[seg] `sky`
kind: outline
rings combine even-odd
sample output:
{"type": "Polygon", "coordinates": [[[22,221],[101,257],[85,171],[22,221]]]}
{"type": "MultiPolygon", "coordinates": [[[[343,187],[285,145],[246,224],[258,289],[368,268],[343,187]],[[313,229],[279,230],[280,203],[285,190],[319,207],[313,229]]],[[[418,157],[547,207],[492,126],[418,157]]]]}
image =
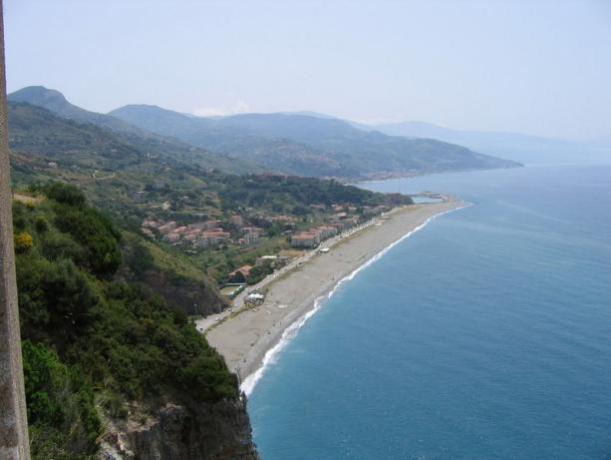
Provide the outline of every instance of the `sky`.
{"type": "Polygon", "coordinates": [[[4,0],[8,92],[30,85],[41,85],[61,91],[73,104],[103,113],[126,104],[145,103],[204,116],[251,112],[313,111],[368,123],[423,121],[458,129],[508,131],[562,138],[611,138],[611,0],[457,0],[437,1],[331,0],[223,1],[153,0],[4,0]]]}

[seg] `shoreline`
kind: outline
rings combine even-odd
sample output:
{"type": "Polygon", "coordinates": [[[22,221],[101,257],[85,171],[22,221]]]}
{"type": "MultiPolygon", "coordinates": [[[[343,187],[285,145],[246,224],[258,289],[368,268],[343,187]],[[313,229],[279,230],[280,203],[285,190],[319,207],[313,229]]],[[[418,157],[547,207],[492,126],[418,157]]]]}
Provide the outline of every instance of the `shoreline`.
{"type": "MultiPolygon", "coordinates": [[[[206,316],[195,320],[196,329],[201,333],[205,334],[211,329],[233,316],[241,313],[245,307],[244,303],[246,296],[250,293],[258,290],[265,289],[277,279],[287,276],[294,271],[300,268],[301,265],[307,262],[318,254],[318,249],[322,246],[332,248],[343,241],[368,228],[379,223],[383,216],[377,216],[365,222],[340,234],[324,240],[318,248],[308,250],[301,256],[293,260],[287,265],[267,276],[258,283],[254,285],[249,286],[245,289],[232,300],[232,305],[221,312],[206,316]]],[[[390,215],[400,208],[394,208],[385,215],[390,215]]]]}
{"type": "Polygon", "coordinates": [[[447,197],[443,202],[431,204],[418,204],[394,209],[371,224],[347,237],[334,242],[327,254],[310,253],[305,261],[301,261],[285,273],[272,279],[267,283],[268,293],[264,303],[258,307],[239,310],[235,307],[221,318],[207,325],[206,337],[211,345],[224,357],[229,369],[237,374],[241,382],[241,388],[248,396],[252,391],[268,366],[274,362],[276,356],[296,335],[299,330],[345,282],[351,280],[361,271],[379,259],[394,246],[424,227],[436,217],[468,206],[468,204],[452,197],[447,197]]]}

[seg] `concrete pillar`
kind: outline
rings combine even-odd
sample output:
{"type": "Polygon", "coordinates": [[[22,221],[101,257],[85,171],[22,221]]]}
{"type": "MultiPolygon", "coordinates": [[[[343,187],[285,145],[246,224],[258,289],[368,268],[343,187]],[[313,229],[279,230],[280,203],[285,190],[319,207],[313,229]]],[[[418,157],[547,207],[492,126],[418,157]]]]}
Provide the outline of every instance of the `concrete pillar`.
{"type": "Polygon", "coordinates": [[[0,444],[0,460],[29,460],[29,445],[22,362],[20,332],[18,310],[12,220],[12,197],[10,183],[10,171],[8,139],[6,85],[5,68],[3,6],[0,0],[0,270],[0,444]]]}

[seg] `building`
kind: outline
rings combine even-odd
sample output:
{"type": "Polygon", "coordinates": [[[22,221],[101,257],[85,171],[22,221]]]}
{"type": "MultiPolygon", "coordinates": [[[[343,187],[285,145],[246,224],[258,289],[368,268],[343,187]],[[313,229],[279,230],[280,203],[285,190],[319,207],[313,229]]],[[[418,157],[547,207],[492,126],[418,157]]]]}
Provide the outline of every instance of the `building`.
{"type": "Polygon", "coordinates": [[[321,226],[316,229],[318,231],[320,240],[322,241],[323,240],[331,237],[337,234],[338,230],[333,226],[328,225],[330,226],[321,226]]]}
{"type": "Polygon", "coordinates": [[[294,226],[298,219],[292,216],[282,215],[278,216],[274,216],[268,219],[267,220],[273,223],[277,223],[282,224],[286,226],[294,226]]]}
{"type": "Polygon", "coordinates": [[[218,231],[203,231],[200,235],[200,237],[197,242],[197,245],[201,247],[205,247],[217,245],[225,242],[230,239],[230,235],[228,232],[218,231]]]}
{"type": "Polygon", "coordinates": [[[158,231],[162,234],[164,235],[169,233],[173,231],[177,226],[177,225],[176,221],[171,221],[167,223],[158,227],[158,231]]]}
{"type": "Polygon", "coordinates": [[[163,240],[173,244],[178,242],[180,240],[181,236],[180,234],[173,232],[172,232],[165,235],[164,234],[163,240]]]}
{"type": "Polygon", "coordinates": [[[242,229],[244,233],[243,238],[244,244],[250,245],[258,242],[263,233],[262,229],[258,227],[245,227],[242,229]]]}
{"type": "Polygon", "coordinates": [[[245,283],[249,277],[251,271],[253,267],[250,265],[245,265],[228,274],[228,278],[229,282],[234,283],[245,283]]]}
{"type": "Polygon", "coordinates": [[[292,236],[291,239],[291,245],[296,248],[313,248],[317,246],[320,242],[320,237],[318,232],[312,231],[304,231],[292,236]]]}
{"type": "Polygon", "coordinates": [[[229,218],[231,223],[238,227],[242,227],[244,223],[243,220],[242,216],[238,215],[234,215],[229,218]]]}
{"type": "Polygon", "coordinates": [[[209,221],[205,221],[193,223],[187,226],[191,229],[208,230],[213,230],[221,228],[221,222],[218,220],[207,220],[209,221]]]}
{"type": "Polygon", "coordinates": [[[275,262],[277,261],[279,257],[276,255],[266,255],[259,257],[257,260],[257,264],[259,264],[275,262]]]}

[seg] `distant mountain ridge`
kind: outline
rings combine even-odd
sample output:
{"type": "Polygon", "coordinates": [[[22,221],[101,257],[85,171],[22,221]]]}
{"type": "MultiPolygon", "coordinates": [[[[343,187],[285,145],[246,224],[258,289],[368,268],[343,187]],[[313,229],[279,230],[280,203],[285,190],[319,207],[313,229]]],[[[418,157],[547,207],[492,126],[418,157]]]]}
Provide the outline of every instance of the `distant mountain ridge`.
{"type": "Polygon", "coordinates": [[[516,167],[518,163],[478,153],[461,146],[432,139],[407,139],[403,137],[387,135],[379,131],[360,129],[343,120],[319,114],[305,113],[246,114],[225,117],[205,118],[188,115],[149,105],[128,105],[106,114],[91,112],[71,104],[59,91],[37,86],[24,88],[9,95],[9,100],[43,107],[61,117],[83,123],[89,123],[114,132],[124,141],[142,150],[185,161],[192,161],[199,165],[236,172],[244,171],[253,172],[267,171],[292,175],[320,177],[332,177],[350,180],[480,169],[516,167]]]}
{"type": "Polygon", "coordinates": [[[63,117],[76,121],[90,123],[117,131],[132,132],[142,132],[134,126],[114,117],[99,113],[88,111],[70,103],[61,92],[41,86],[30,86],[11,93],[8,97],[10,101],[17,102],[24,102],[33,105],[43,107],[63,117]]]}
{"type": "Polygon", "coordinates": [[[42,108],[61,118],[80,124],[88,124],[98,126],[98,131],[89,129],[89,135],[93,142],[90,146],[78,145],[82,152],[94,153],[91,147],[100,148],[101,144],[111,142],[121,144],[122,149],[130,147],[145,154],[165,157],[171,160],[190,162],[209,169],[221,169],[231,173],[262,172],[262,168],[246,161],[241,164],[226,156],[216,154],[189,144],[144,130],[112,116],[88,111],[72,104],[58,91],[38,86],[21,89],[8,95],[9,107],[9,118],[11,111],[20,110],[22,115],[18,118],[21,128],[26,130],[28,122],[37,128],[18,140],[14,135],[20,135],[23,131],[9,133],[13,140],[31,144],[35,138],[41,136],[41,128],[48,129],[44,138],[38,138],[40,148],[43,144],[50,147],[50,139],[55,136],[49,126],[56,125],[62,136],[55,140],[66,145],[75,139],[83,139],[83,136],[66,136],[68,132],[82,131],[85,127],[76,125],[69,126],[34,109],[42,108]],[[26,109],[25,105],[32,106],[31,110],[26,109]]]}
{"type": "Polygon", "coordinates": [[[477,169],[487,169],[519,166],[518,163],[477,153],[463,147],[431,139],[409,139],[386,135],[380,132],[368,132],[354,127],[346,121],[330,117],[314,116],[295,113],[243,114],[219,118],[192,117],[155,106],[143,105],[128,105],[112,111],[111,115],[143,129],[180,139],[188,143],[242,159],[248,159],[281,172],[298,175],[329,176],[357,179],[398,175],[411,175],[435,172],[477,169]]]}
{"type": "Polygon", "coordinates": [[[603,158],[611,162],[611,142],[582,142],[559,139],[553,139],[517,133],[507,132],[460,130],[447,128],[428,123],[415,121],[367,126],[361,125],[362,127],[380,131],[392,136],[402,136],[410,138],[433,138],[452,143],[456,143],[486,154],[499,156],[523,163],[556,163],[580,161],[589,161],[596,162],[603,158]]]}

